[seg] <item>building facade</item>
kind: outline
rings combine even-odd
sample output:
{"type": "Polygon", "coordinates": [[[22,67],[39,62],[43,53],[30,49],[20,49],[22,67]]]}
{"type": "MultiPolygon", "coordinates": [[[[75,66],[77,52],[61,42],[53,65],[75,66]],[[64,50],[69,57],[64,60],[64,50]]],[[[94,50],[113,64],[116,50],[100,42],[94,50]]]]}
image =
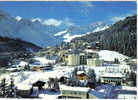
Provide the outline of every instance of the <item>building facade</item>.
{"type": "Polygon", "coordinates": [[[68,57],[68,64],[67,65],[71,66],[75,66],[80,65],[80,58],[79,54],[69,54],[68,57]]]}
{"type": "Polygon", "coordinates": [[[125,79],[125,75],[121,73],[106,73],[102,75],[101,76],[101,82],[104,83],[108,83],[113,84],[116,85],[114,84],[120,85],[124,85],[125,79]]]}
{"type": "Polygon", "coordinates": [[[103,64],[103,60],[100,60],[99,57],[98,53],[94,52],[89,53],[91,52],[88,53],[86,52],[83,52],[79,53],[75,53],[77,54],[73,53],[69,54],[67,60],[66,59],[67,65],[72,66],[82,65],[95,66],[102,66],[103,64]]]}
{"type": "Polygon", "coordinates": [[[88,97],[88,92],[91,90],[89,88],[83,87],[74,87],[63,85],[60,86],[61,96],[64,98],[72,98],[83,99],[87,99],[88,97]]]}
{"type": "Polygon", "coordinates": [[[100,60],[96,58],[95,59],[89,58],[91,59],[87,59],[87,66],[102,66],[103,64],[103,60],[100,60]]]}

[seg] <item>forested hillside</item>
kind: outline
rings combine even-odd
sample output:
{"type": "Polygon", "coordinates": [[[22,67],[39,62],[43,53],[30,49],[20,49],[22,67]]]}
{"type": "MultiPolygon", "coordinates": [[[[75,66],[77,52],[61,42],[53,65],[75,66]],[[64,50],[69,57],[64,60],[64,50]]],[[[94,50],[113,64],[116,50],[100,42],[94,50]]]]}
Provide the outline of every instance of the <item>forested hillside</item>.
{"type": "MultiPolygon", "coordinates": [[[[114,24],[112,26],[105,30],[98,32],[92,33],[88,35],[82,37],[76,38],[74,39],[77,40],[82,40],[90,43],[91,42],[96,41],[100,41],[102,44],[101,49],[104,49],[117,51],[128,56],[132,57],[136,57],[137,38],[137,17],[135,14],[134,16],[130,16],[125,18],[125,19],[114,24]]],[[[73,39],[72,42],[74,41],[73,39]]]]}
{"type": "Polygon", "coordinates": [[[17,57],[17,58],[20,57],[21,57],[30,52],[36,52],[41,49],[40,47],[28,42],[18,39],[12,39],[5,37],[0,37],[0,67],[2,66],[6,66],[11,59],[11,58],[13,59],[17,57]]]}

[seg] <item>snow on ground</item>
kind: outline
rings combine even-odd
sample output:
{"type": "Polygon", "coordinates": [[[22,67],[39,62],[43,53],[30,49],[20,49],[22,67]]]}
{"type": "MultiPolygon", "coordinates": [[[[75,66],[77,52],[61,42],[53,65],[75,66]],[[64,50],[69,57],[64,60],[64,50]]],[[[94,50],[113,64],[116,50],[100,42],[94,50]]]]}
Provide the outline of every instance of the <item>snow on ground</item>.
{"type": "Polygon", "coordinates": [[[119,61],[121,61],[121,59],[128,58],[128,57],[115,51],[104,50],[100,50],[98,53],[100,57],[100,59],[104,59],[106,61],[114,61],[115,58],[118,58],[119,61]]]}
{"type": "Polygon", "coordinates": [[[104,30],[110,27],[107,25],[103,27],[101,28],[102,27],[98,27],[94,30],[92,31],[95,32],[96,32],[104,30]]]}
{"type": "Polygon", "coordinates": [[[62,31],[55,34],[54,36],[59,36],[64,34],[68,31],[64,30],[66,31],[62,31]]]}
{"type": "MultiPolygon", "coordinates": [[[[39,72],[29,71],[20,72],[16,72],[9,74],[2,74],[4,75],[0,76],[0,79],[6,78],[8,83],[9,81],[10,83],[10,80],[11,76],[14,80],[14,82],[17,87],[18,88],[22,89],[26,89],[30,87],[33,83],[37,82],[38,80],[46,82],[46,85],[49,78],[57,78],[55,77],[59,78],[63,76],[68,76],[72,73],[71,72],[74,68],[75,67],[65,66],[57,66],[55,65],[53,69],[54,70],[37,71],[39,72]]],[[[51,92],[47,90],[43,91],[40,91],[39,96],[40,98],[45,99],[56,99],[59,94],[60,96],[60,92],[51,92]]]]}
{"type": "Polygon", "coordinates": [[[34,59],[38,61],[42,64],[53,63],[55,62],[55,60],[51,60],[47,59],[44,57],[35,57],[34,59]]]}
{"type": "Polygon", "coordinates": [[[48,100],[53,99],[58,99],[56,98],[60,95],[60,91],[54,92],[52,92],[48,90],[41,90],[39,96],[41,98],[46,99],[50,99],[48,100]]]}
{"type": "Polygon", "coordinates": [[[55,65],[53,69],[54,70],[37,71],[39,72],[30,71],[16,72],[9,74],[3,74],[0,79],[5,78],[9,80],[10,80],[10,77],[14,78],[14,83],[17,85],[24,84],[31,85],[37,81],[40,80],[46,82],[47,82],[47,81],[50,77],[53,78],[57,78],[55,77],[59,78],[65,75],[69,75],[71,74],[71,70],[75,69],[72,67],[66,67],[68,66],[64,67],[66,66],[60,67],[62,66],[57,66],[55,65]]]}
{"type": "Polygon", "coordinates": [[[26,71],[22,73],[19,73],[15,74],[15,78],[13,79],[15,79],[15,83],[18,84],[20,84],[21,83],[30,85],[39,80],[47,82],[45,81],[49,80],[47,79],[51,77],[56,78],[56,77],[59,78],[65,74],[67,71],[68,73],[68,70],[64,71],[61,71],[64,69],[59,68],[61,69],[56,68],[53,70],[45,71],[31,72],[26,71]]]}

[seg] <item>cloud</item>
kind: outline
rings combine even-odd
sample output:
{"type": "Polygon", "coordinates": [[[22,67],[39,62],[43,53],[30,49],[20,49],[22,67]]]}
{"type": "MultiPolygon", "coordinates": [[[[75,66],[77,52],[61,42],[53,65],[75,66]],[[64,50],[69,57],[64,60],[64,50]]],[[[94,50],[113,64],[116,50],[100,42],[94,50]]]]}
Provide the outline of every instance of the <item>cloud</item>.
{"type": "Polygon", "coordinates": [[[35,18],[30,20],[33,22],[37,21],[41,22],[43,21],[39,18],[35,18]]]}
{"type": "Polygon", "coordinates": [[[42,24],[47,25],[53,25],[58,27],[59,26],[63,25],[63,24],[67,26],[73,26],[75,24],[72,22],[71,21],[69,18],[65,18],[64,20],[59,20],[52,18],[49,19],[47,19],[42,22],[42,24]]]}
{"type": "Polygon", "coordinates": [[[54,19],[56,18],[43,19],[36,17],[38,18],[32,18],[31,21],[33,22],[38,21],[42,23],[40,24],[47,25],[52,25],[57,27],[62,26],[66,27],[75,25],[71,20],[71,19],[67,17],[62,20],[54,19]]]}
{"type": "Polygon", "coordinates": [[[17,15],[15,19],[18,21],[19,21],[23,18],[19,16],[18,16],[17,15]]]}
{"type": "Polygon", "coordinates": [[[57,20],[53,18],[49,18],[51,19],[44,20],[43,24],[45,25],[49,25],[60,26],[62,24],[62,20],[57,20]]]}

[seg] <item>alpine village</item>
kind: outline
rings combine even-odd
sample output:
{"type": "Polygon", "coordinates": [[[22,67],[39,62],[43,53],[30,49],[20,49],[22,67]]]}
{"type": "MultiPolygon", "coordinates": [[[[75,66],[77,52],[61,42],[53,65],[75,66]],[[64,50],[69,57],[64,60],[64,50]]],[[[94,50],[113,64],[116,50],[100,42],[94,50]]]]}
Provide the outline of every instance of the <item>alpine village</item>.
{"type": "MultiPolygon", "coordinates": [[[[37,45],[30,42],[25,41],[19,38],[13,38],[0,36],[0,98],[14,98],[47,99],[131,99],[137,99],[137,89],[136,85],[137,67],[136,51],[137,39],[137,15],[132,16],[128,16],[124,19],[116,22],[105,29],[100,31],[87,33],[87,34],[82,36],[73,38],[70,42],[63,41],[59,44],[53,46],[49,45],[46,47],[41,47],[37,45]]],[[[10,20],[4,12],[0,11],[0,24],[6,20],[7,20],[6,24],[10,20]]],[[[4,26],[0,25],[0,31],[4,26]]],[[[45,44],[49,44],[46,41],[45,44]]]]}

